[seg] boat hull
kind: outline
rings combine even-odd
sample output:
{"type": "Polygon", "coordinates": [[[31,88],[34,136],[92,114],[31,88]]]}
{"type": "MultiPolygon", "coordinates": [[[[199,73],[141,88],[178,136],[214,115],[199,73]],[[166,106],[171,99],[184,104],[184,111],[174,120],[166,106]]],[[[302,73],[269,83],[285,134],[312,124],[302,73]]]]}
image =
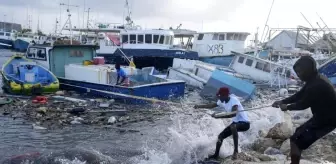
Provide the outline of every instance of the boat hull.
{"type": "Polygon", "coordinates": [[[13,41],[11,40],[5,39],[1,39],[0,37],[0,49],[12,49],[13,45],[13,41]]]}
{"type": "Polygon", "coordinates": [[[59,77],[60,84],[60,88],[66,90],[73,90],[82,93],[86,93],[89,95],[101,97],[110,98],[123,101],[125,103],[140,104],[149,103],[150,101],[132,97],[132,96],[136,96],[146,98],[153,98],[161,100],[167,100],[173,98],[178,98],[184,96],[185,86],[185,82],[168,82],[153,84],[142,85],[134,87],[126,87],[110,85],[94,83],[68,79],[59,77]],[[120,93],[124,95],[121,95],[115,93],[120,93]]]}
{"type": "Polygon", "coordinates": [[[173,59],[175,58],[188,59],[197,60],[198,58],[198,53],[193,51],[177,50],[171,50],[149,49],[118,49],[113,53],[109,54],[97,53],[97,56],[103,56],[108,64],[114,64],[119,63],[128,65],[128,61],[123,57],[125,56],[121,53],[123,52],[127,57],[133,57],[133,60],[137,68],[149,67],[153,66],[158,70],[165,70],[172,66],[173,64],[173,59]]]}
{"type": "Polygon", "coordinates": [[[253,84],[244,79],[239,78],[230,73],[218,70],[215,70],[212,74],[211,78],[208,81],[201,93],[201,97],[202,96],[210,98],[217,98],[216,94],[219,88],[223,87],[227,87],[229,88],[231,93],[235,94],[236,96],[241,97],[244,99],[248,99],[252,98],[256,88],[253,84]]]}
{"type": "Polygon", "coordinates": [[[234,55],[229,55],[227,56],[219,56],[203,57],[199,57],[199,60],[203,62],[217,65],[222,66],[224,66],[228,67],[231,63],[234,57],[234,55]]]}
{"type": "Polygon", "coordinates": [[[13,49],[19,52],[26,52],[28,47],[29,47],[29,42],[26,41],[21,39],[17,39],[14,41],[13,48],[13,49]]]}
{"type": "Polygon", "coordinates": [[[27,95],[38,94],[44,94],[53,93],[59,90],[59,82],[55,76],[51,72],[44,68],[40,66],[36,66],[36,71],[27,72],[21,71],[25,69],[19,69],[19,62],[32,62],[24,57],[18,55],[14,55],[3,65],[1,73],[2,75],[3,86],[2,87],[4,91],[13,94],[27,95]],[[28,76],[33,74],[34,79],[37,78],[33,82],[29,81],[32,80],[28,76]],[[14,72],[14,68],[20,70],[20,72],[14,72]]]}

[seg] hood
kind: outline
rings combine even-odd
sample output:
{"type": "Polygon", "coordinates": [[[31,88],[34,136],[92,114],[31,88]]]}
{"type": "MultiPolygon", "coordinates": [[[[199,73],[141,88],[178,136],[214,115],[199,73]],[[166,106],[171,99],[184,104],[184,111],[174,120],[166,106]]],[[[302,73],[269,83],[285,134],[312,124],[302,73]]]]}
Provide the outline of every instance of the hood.
{"type": "Polygon", "coordinates": [[[303,56],[298,60],[297,60],[293,67],[294,70],[302,81],[310,81],[308,80],[315,78],[318,73],[316,66],[316,61],[310,56],[303,56]],[[297,67],[301,67],[300,68],[301,71],[300,76],[296,70],[297,67]]]}

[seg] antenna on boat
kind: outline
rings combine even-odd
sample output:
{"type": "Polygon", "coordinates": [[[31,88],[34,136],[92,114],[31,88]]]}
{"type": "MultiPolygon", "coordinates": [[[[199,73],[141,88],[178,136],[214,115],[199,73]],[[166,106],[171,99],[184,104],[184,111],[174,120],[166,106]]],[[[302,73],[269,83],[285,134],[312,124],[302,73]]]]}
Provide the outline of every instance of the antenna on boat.
{"type": "MultiPolygon", "coordinates": [[[[268,25],[267,25],[272,9],[273,5],[275,0],[273,0],[268,14],[265,24],[261,38],[261,40],[263,40],[266,27],[268,27],[268,25]]],[[[266,39],[266,34],[265,37],[266,39]]]]}
{"type": "Polygon", "coordinates": [[[65,26],[66,28],[66,25],[69,25],[70,33],[70,43],[72,46],[72,30],[71,17],[70,10],[70,6],[73,7],[80,7],[77,5],[70,5],[69,2],[70,4],[70,0],[68,0],[68,4],[61,3],[59,4],[62,6],[67,6],[67,8],[68,18],[63,27],[62,29],[63,31],[65,26]]]}

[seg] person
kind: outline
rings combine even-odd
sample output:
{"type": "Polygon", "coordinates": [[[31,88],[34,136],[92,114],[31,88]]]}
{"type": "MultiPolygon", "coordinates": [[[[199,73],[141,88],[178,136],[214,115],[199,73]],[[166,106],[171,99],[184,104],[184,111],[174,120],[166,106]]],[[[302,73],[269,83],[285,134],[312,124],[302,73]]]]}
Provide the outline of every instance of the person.
{"type": "Polygon", "coordinates": [[[277,108],[281,108],[282,111],[291,111],[304,110],[310,107],[313,117],[296,129],[295,133],[290,137],[290,150],[291,164],[299,164],[301,157],[301,152],[306,149],[310,146],[316,141],[332,131],[336,128],[336,94],[333,86],[328,79],[324,76],[318,73],[315,60],[309,56],[303,56],[294,64],[293,68],[295,72],[301,81],[305,82],[305,85],[295,94],[291,96],[280,101],[275,101],[272,106],[277,108]]]}
{"type": "Polygon", "coordinates": [[[219,153],[223,140],[228,137],[232,135],[233,136],[234,146],[234,151],[232,157],[232,159],[237,159],[238,153],[238,132],[242,132],[246,131],[250,129],[250,124],[249,119],[246,113],[243,111],[244,109],[237,97],[230,95],[229,88],[225,87],[221,87],[217,93],[218,100],[217,103],[210,104],[204,105],[195,105],[194,109],[195,108],[212,108],[219,107],[227,112],[230,112],[241,111],[241,112],[234,114],[219,117],[214,114],[212,116],[216,118],[233,118],[233,122],[220,133],[217,140],[215,153],[213,155],[209,156],[209,159],[216,159],[219,157],[219,153]]]}
{"type": "Polygon", "coordinates": [[[120,66],[120,64],[116,64],[115,67],[117,71],[117,80],[116,85],[129,86],[129,80],[125,72],[120,66]],[[119,83],[119,79],[121,78],[121,80],[119,83]]]}

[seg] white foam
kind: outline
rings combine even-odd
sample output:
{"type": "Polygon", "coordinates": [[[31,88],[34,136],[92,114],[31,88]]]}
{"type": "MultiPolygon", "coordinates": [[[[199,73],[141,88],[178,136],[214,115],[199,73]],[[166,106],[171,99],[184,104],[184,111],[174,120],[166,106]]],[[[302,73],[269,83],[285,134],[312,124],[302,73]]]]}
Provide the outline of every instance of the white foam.
{"type": "MultiPolygon", "coordinates": [[[[136,159],[136,163],[146,164],[159,163],[190,163],[197,159],[201,159],[214,152],[218,134],[227,126],[231,123],[231,119],[215,119],[203,113],[188,115],[178,113],[171,116],[173,123],[167,130],[169,135],[169,139],[164,146],[164,150],[158,150],[150,149],[151,145],[147,145],[147,154],[145,159],[141,158],[136,159]]],[[[254,142],[259,136],[259,129],[268,130],[277,123],[283,121],[283,113],[281,110],[269,107],[247,113],[251,121],[251,127],[249,131],[241,133],[239,133],[239,150],[243,146],[254,142]]],[[[220,156],[223,157],[233,154],[233,143],[232,136],[224,140],[220,152],[220,156]]],[[[183,113],[187,112],[192,113],[191,110],[195,111],[195,109],[191,109],[191,107],[183,107],[183,113]]],[[[181,111],[181,109],[177,109],[175,110],[181,111]]]]}

